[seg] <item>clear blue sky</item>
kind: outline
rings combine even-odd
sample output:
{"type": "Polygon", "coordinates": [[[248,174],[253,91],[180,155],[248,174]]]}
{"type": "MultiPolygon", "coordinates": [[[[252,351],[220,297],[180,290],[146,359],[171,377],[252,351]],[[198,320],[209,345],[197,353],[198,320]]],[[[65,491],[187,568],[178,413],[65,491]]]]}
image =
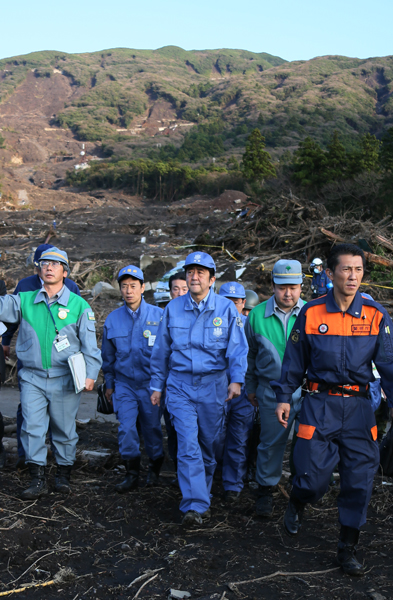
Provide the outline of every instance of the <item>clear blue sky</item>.
{"type": "Polygon", "coordinates": [[[176,45],[188,50],[192,49],[235,48],[274,54],[288,60],[307,59],[328,54],[337,54],[362,58],[393,54],[393,0],[283,0],[277,2],[262,0],[243,1],[239,0],[151,0],[147,1],[115,0],[108,2],[101,0],[19,0],[16,6],[13,2],[3,2],[0,11],[0,59],[40,50],[57,50],[72,53],[87,52],[118,47],[153,49],[168,45],[176,45]]]}

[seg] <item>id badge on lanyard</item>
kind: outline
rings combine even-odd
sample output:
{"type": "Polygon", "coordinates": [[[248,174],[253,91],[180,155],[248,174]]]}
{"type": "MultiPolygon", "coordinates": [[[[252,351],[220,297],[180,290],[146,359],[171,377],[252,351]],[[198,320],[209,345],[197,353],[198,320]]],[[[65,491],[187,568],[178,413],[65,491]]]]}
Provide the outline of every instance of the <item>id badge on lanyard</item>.
{"type": "Polygon", "coordinates": [[[64,350],[69,347],[70,347],[70,343],[66,335],[60,336],[62,335],[58,335],[53,342],[55,347],[58,352],[60,352],[64,350]]]}

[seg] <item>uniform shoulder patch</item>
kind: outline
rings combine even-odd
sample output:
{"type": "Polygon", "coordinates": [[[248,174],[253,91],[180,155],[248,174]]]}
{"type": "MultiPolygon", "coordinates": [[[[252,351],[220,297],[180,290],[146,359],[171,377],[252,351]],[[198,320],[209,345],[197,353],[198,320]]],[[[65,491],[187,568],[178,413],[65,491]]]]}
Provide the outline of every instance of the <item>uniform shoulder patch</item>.
{"type": "Polygon", "coordinates": [[[240,316],[239,315],[236,319],[236,324],[238,327],[242,327],[244,326],[242,320],[240,316]]]}
{"type": "Polygon", "coordinates": [[[92,321],[96,321],[94,312],[90,311],[88,311],[87,316],[88,316],[88,320],[92,321]]]}
{"type": "Polygon", "coordinates": [[[300,338],[300,330],[298,329],[294,330],[292,330],[291,335],[291,342],[295,344],[299,342],[300,338]]]}

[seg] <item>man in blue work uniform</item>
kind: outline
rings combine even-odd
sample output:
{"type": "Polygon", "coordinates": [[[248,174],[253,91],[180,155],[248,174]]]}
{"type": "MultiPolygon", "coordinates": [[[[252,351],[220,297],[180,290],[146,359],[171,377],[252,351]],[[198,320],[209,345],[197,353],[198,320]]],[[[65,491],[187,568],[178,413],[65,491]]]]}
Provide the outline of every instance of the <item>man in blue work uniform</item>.
{"type": "Polygon", "coordinates": [[[184,268],[187,276],[188,293],[171,301],[165,310],[158,332],[151,359],[151,400],[153,405],[159,404],[162,392],[167,382],[166,405],[171,415],[178,439],[178,479],[183,498],[179,508],[185,514],[182,521],[184,525],[200,524],[210,516],[210,491],[216,463],[215,453],[224,418],[225,402],[240,395],[246,368],[247,344],[242,321],[233,303],[225,298],[215,294],[211,288],[215,280],[215,263],[209,254],[202,252],[194,252],[187,257],[184,268]],[[230,383],[228,388],[227,369],[230,374],[230,383]]]}
{"type": "Polygon", "coordinates": [[[67,494],[70,490],[69,480],[75,458],[77,439],[75,420],[80,402],[80,393],[76,393],[68,359],[77,353],[82,352],[86,365],[85,389],[92,390],[101,366],[101,359],[96,340],[94,314],[86,301],[69,290],[63,282],[69,268],[67,254],[54,246],[41,254],[40,263],[43,286],[40,290],[21,292],[0,299],[0,320],[20,324],[16,352],[24,367],[19,372],[23,421],[21,432],[21,437],[32,481],[30,486],[22,494],[23,500],[35,499],[48,492],[45,476],[47,453],[45,438],[50,424],[57,468],[55,482],[56,490],[67,494]]]}
{"type": "Polygon", "coordinates": [[[312,295],[313,299],[314,299],[326,294],[332,287],[332,283],[328,277],[326,272],[323,268],[323,264],[321,259],[315,258],[310,265],[310,270],[313,274],[311,285],[312,295]]]}
{"type": "Polygon", "coordinates": [[[379,463],[379,456],[375,418],[369,394],[369,382],[374,380],[372,365],[373,360],[381,377],[382,385],[389,399],[393,397],[393,324],[385,309],[378,303],[363,297],[358,290],[364,273],[365,259],[362,249],[350,244],[342,244],[333,248],[327,260],[327,273],[334,285],[333,290],[326,295],[305,305],[295,323],[285,354],[280,381],[271,382],[277,397],[276,415],[282,426],[287,427],[291,406],[291,395],[302,383],[307,371],[307,391],[303,403],[294,455],[296,473],[289,503],[284,519],[285,530],[291,535],[296,535],[300,529],[305,503],[316,503],[326,492],[333,469],[339,465],[341,491],[338,499],[339,519],[341,527],[337,558],[344,571],[352,575],[364,575],[364,566],[355,558],[360,528],[366,521],[367,508],[372,492],[373,478],[379,463]]]}
{"type": "MultiPolygon", "coordinates": [[[[43,285],[43,281],[41,277],[40,260],[41,254],[54,246],[50,244],[40,244],[35,251],[33,261],[36,272],[32,275],[22,279],[18,283],[13,293],[15,295],[21,292],[37,291],[41,289],[43,285]]],[[[15,468],[23,468],[25,463],[25,454],[20,435],[23,419],[22,415],[21,404],[19,404],[17,411],[17,437],[18,461],[15,468]]],[[[7,360],[10,356],[10,347],[13,336],[18,329],[19,323],[8,324],[7,330],[3,335],[3,343],[4,355],[7,360]]],[[[64,279],[65,286],[72,292],[80,296],[80,292],[79,288],[75,282],[70,280],[67,275],[64,279]]],[[[23,365],[18,358],[17,367],[18,372],[22,369],[23,365]]],[[[20,384],[18,379],[18,385],[20,390],[20,384]]]]}
{"type": "Polygon", "coordinates": [[[164,460],[163,442],[159,407],[151,405],[149,388],[150,378],[150,358],[153,349],[160,320],[163,313],[162,309],[146,303],[143,297],[145,287],[143,272],[136,266],[130,265],[119,270],[118,279],[124,305],[108,315],[104,325],[102,348],[103,370],[105,379],[107,400],[112,400],[119,422],[118,437],[120,454],[125,464],[126,474],[125,480],[116,486],[116,491],[120,493],[127,492],[138,487],[140,467],[140,458],[139,437],[137,429],[137,418],[140,424],[146,451],[149,457],[149,470],[147,478],[147,486],[157,485],[161,467],[164,460]]]}
{"type": "Polygon", "coordinates": [[[284,453],[290,431],[293,423],[298,416],[301,408],[301,388],[297,389],[292,396],[292,408],[287,429],[283,429],[277,421],[275,413],[277,402],[275,394],[270,385],[270,381],[280,376],[283,358],[288,339],[299,312],[305,303],[300,297],[302,289],[303,277],[300,261],[281,259],[273,266],[272,275],[273,295],[266,301],[255,307],[249,316],[245,329],[249,347],[246,386],[249,400],[253,406],[259,407],[261,426],[257,460],[256,477],[258,485],[258,497],[256,503],[256,514],[263,517],[271,517],[273,510],[273,490],[281,478],[284,453]]]}
{"type": "MultiPolygon", "coordinates": [[[[229,503],[239,502],[240,494],[244,486],[244,480],[247,469],[248,440],[253,427],[254,413],[254,408],[248,400],[245,387],[242,386],[241,394],[226,403],[224,427],[220,437],[220,443],[217,453],[217,461],[222,461],[222,480],[225,493],[225,500],[229,503]]],[[[246,294],[243,286],[237,282],[231,282],[221,285],[219,295],[232,301],[236,308],[244,326],[248,318],[242,314],[246,300],[246,294]]]]}

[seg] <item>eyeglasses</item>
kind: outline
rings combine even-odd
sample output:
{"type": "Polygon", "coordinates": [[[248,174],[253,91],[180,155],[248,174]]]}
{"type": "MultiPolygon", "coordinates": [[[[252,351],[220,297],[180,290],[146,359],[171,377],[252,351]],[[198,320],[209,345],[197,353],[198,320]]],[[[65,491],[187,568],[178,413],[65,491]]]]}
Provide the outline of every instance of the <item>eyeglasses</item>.
{"type": "Polygon", "coordinates": [[[56,268],[63,264],[59,261],[55,261],[43,260],[45,261],[40,261],[40,266],[45,268],[49,266],[55,267],[56,268]]]}

